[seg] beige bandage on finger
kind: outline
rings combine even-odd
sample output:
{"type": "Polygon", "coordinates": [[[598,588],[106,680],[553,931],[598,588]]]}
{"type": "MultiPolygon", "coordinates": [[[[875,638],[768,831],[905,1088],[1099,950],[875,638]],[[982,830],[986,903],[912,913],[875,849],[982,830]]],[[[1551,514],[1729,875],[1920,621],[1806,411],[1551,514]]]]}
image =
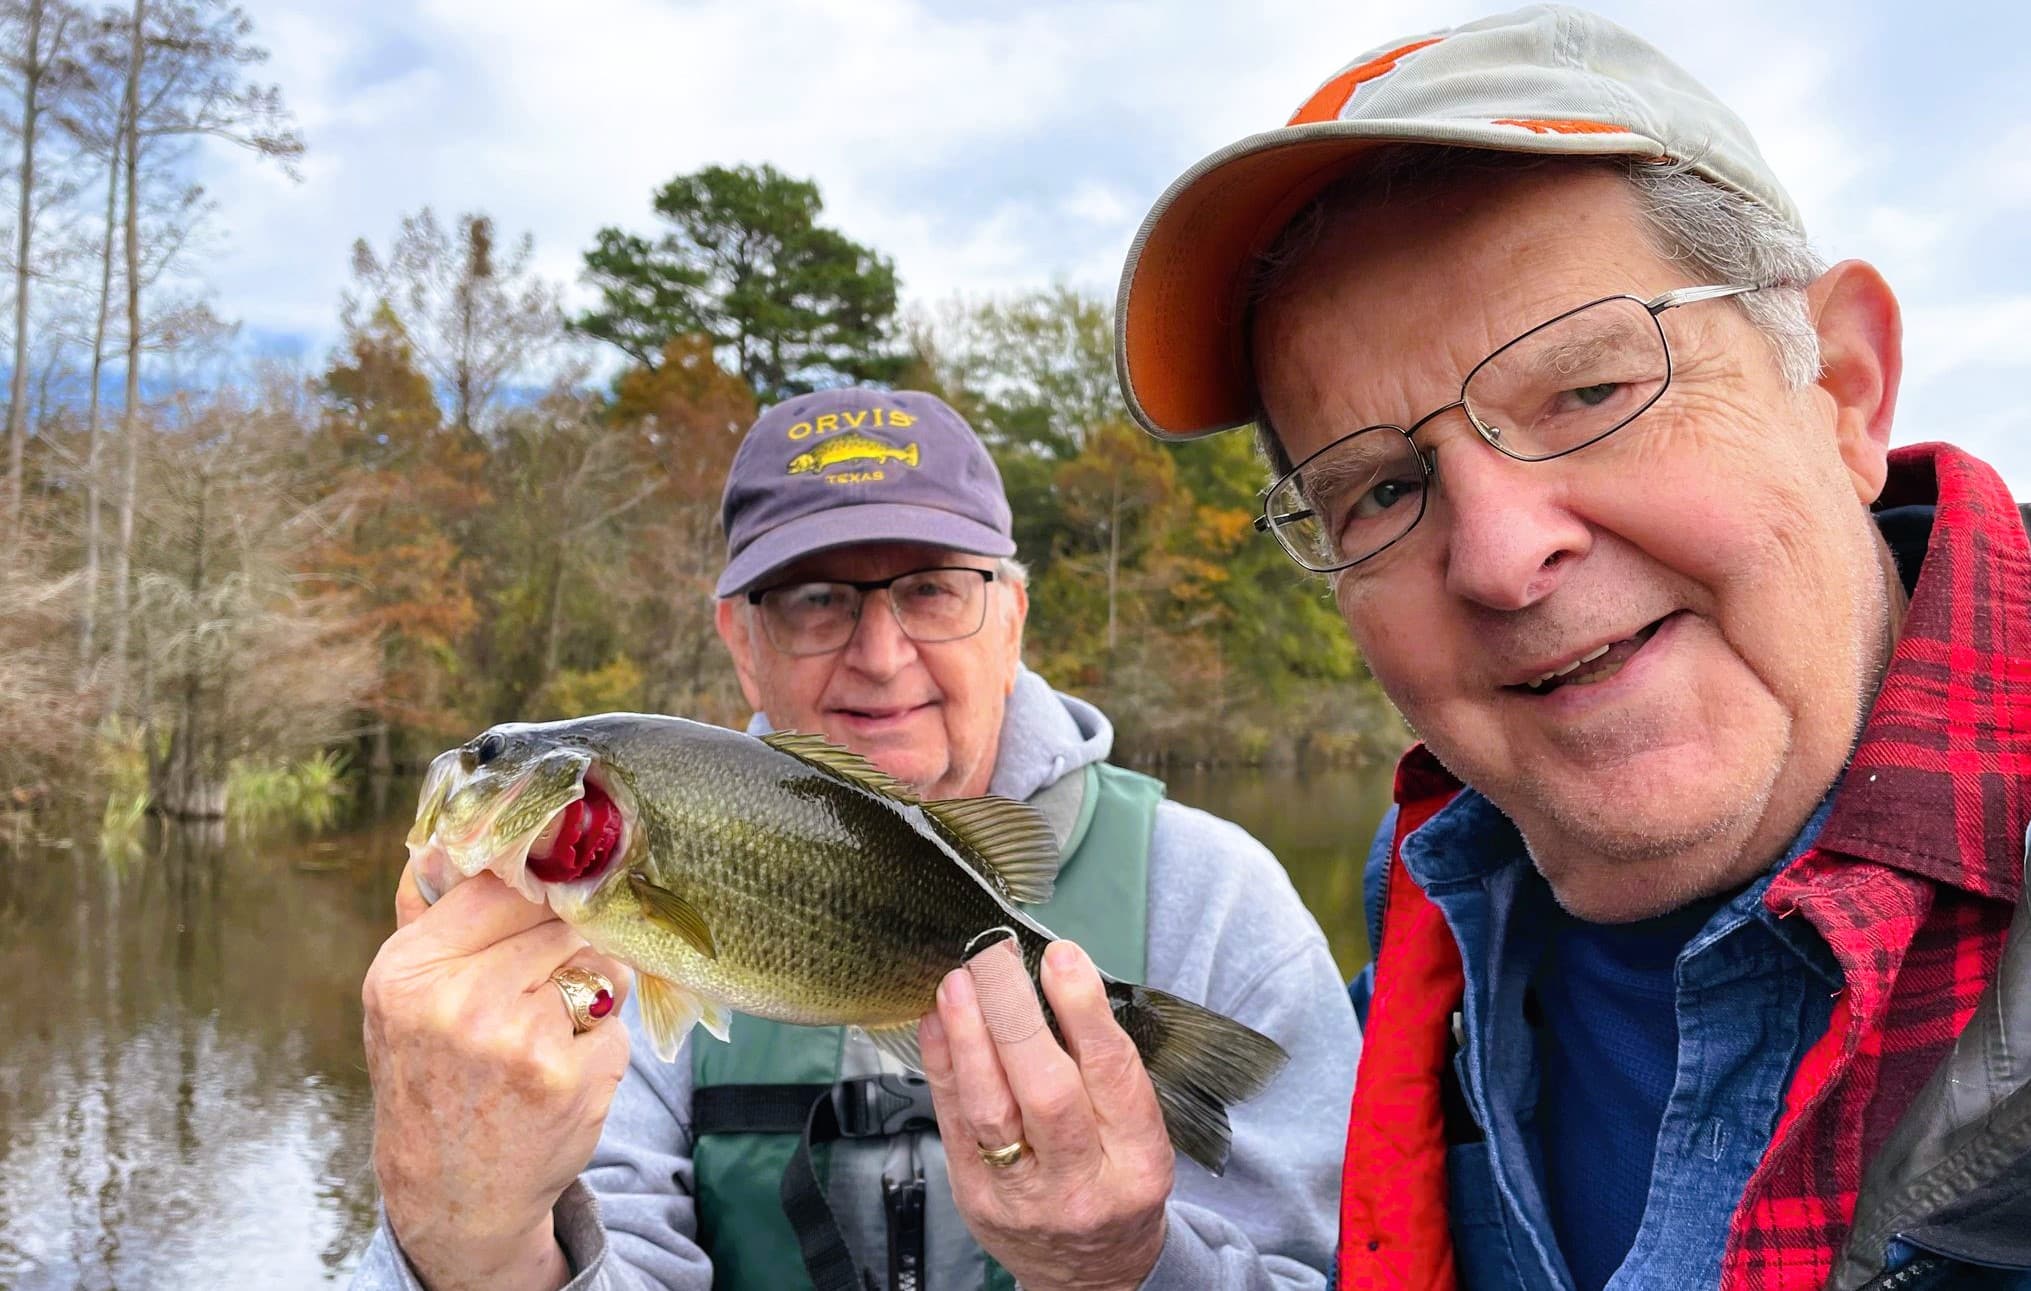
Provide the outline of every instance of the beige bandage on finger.
{"type": "Polygon", "coordinates": [[[1032,1037],[1044,1028],[1044,1017],[1035,990],[1013,937],[1006,937],[965,962],[973,982],[977,1000],[991,1038],[999,1045],[1020,1043],[1032,1037]]]}

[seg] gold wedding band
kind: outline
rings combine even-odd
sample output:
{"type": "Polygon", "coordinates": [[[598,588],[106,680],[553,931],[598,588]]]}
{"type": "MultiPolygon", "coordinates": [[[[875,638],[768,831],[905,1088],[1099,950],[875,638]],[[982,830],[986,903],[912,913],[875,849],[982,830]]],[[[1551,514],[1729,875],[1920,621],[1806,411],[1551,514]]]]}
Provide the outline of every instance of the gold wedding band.
{"type": "Polygon", "coordinates": [[[1010,1167],[1023,1157],[1027,1150],[1027,1144],[1020,1138],[1002,1147],[992,1148],[976,1145],[978,1153],[982,1161],[989,1166],[998,1169],[1004,1169],[1010,1167]]]}
{"type": "Polygon", "coordinates": [[[551,974],[550,979],[558,988],[572,1021],[574,1034],[581,1034],[593,1028],[612,1013],[615,1004],[611,980],[599,972],[575,966],[566,966],[551,974]]]}

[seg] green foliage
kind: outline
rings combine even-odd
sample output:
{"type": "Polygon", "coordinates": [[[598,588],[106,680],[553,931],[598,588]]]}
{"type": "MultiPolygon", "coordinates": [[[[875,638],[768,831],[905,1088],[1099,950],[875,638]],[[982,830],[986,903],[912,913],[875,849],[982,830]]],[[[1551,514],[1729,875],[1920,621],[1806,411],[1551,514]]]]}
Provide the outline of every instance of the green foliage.
{"type": "Polygon", "coordinates": [[[1111,309],[1105,301],[1062,287],[966,308],[915,337],[922,374],[982,432],[999,466],[1012,507],[1020,553],[1033,570],[1026,658],[1055,684],[1085,693],[1111,712],[1124,755],[1151,761],[1234,762],[1356,759],[1393,752],[1404,735],[1391,709],[1361,665],[1322,580],[1302,573],[1252,527],[1267,474],[1247,435],[1237,432],[1177,446],[1159,445],[1130,425],[1115,382],[1111,309]]]}
{"type": "Polygon", "coordinates": [[[633,711],[642,708],[643,672],[634,661],[623,655],[594,670],[565,669],[556,674],[537,692],[530,705],[531,716],[538,720],[560,719],[614,711],[633,711]]]}
{"type": "Polygon", "coordinates": [[[644,367],[656,366],[668,341],[691,332],[708,336],[755,391],[769,401],[840,381],[885,383],[900,374],[905,360],[891,343],[897,284],[891,261],[818,222],[823,206],[816,187],[765,166],[708,167],[670,180],[654,197],[654,209],[667,231],[653,239],[612,227],[601,229],[585,258],[585,278],[599,293],[599,305],[574,321],[578,331],[611,343],[644,367]]]}
{"type": "Polygon", "coordinates": [[[287,823],[320,829],[328,827],[336,820],[346,795],[347,757],[342,753],[326,750],[292,764],[238,760],[230,766],[227,779],[228,816],[235,824],[257,828],[287,823]]]}

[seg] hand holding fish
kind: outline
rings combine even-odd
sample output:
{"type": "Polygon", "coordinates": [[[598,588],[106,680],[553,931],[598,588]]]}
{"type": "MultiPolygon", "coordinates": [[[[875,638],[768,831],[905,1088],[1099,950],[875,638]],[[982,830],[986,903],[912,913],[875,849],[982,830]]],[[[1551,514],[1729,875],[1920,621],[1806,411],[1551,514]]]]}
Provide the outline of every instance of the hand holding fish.
{"type": "Polygon", "coordinates": [[[1065,1046],[1053,1038],[1012,942],[998,943],[946,978],[939,991],[937,1008],[919,1027],[925,1072],[932,1088],[955,1200],[977,1241],[1030,1291],[1139,1287],[1158,1259],[1165,1240],[1165,1206],[1173,1183],[1173,1152],[1157,1097],[1134,1042],[1115,1021],[1104,983],[1088,957],[1072,943],[1058,940],[1045,952],[1039,976],[1065,1046]],[[1012,1163],[998,1166],[961,1145],[991,1149],[1018,1143],[1024,1148],[1012,1163]]]}
{"type": "Polygon", "coordinates": [[[597,1025],[579,1035],[550,975],[568,964],[604,974],[624,999],[630,976],[620,964],[588,949],[577,931],[489,875],[461,885],[427,907],[412,868],[405,870],[397,897],[398,930],[384,943],[364,981],[365,1045],[375,1102],[375,1164],[390,1224],[411,1264],[431,1291],[470,1287],[562,1287],[571,1274],[552,1230],[551,1208],[590,1158],[629,1056],[627,1028],[597,1025]]]}

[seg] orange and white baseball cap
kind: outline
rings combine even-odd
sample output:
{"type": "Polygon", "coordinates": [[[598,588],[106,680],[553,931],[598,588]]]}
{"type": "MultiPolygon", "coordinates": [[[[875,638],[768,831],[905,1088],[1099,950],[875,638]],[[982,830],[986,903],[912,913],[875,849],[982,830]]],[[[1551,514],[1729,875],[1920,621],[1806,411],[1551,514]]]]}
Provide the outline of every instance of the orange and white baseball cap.
{"type": "Polygon", "coordinates": [[[1246,333],[1252,267],[1292,217],[1366,152],[1382,145],[1411,143],[1576,157],[1623,157],[1677,163],[1754,199],[1796,225],[1799,215],[1739,117],[1652,45],[1596,14],[1563,5],[1541,5],[1389,44],[1361,56],[1320,85],[1283,127],[1252,135],[1209,155],[1173,183],[1148,214],[1129,251],[1117,301],[1117,366],[1127,405],[1138,423],[1160,439],[1187,440],[1250,423],[1258,413],[1246,333]]]}

